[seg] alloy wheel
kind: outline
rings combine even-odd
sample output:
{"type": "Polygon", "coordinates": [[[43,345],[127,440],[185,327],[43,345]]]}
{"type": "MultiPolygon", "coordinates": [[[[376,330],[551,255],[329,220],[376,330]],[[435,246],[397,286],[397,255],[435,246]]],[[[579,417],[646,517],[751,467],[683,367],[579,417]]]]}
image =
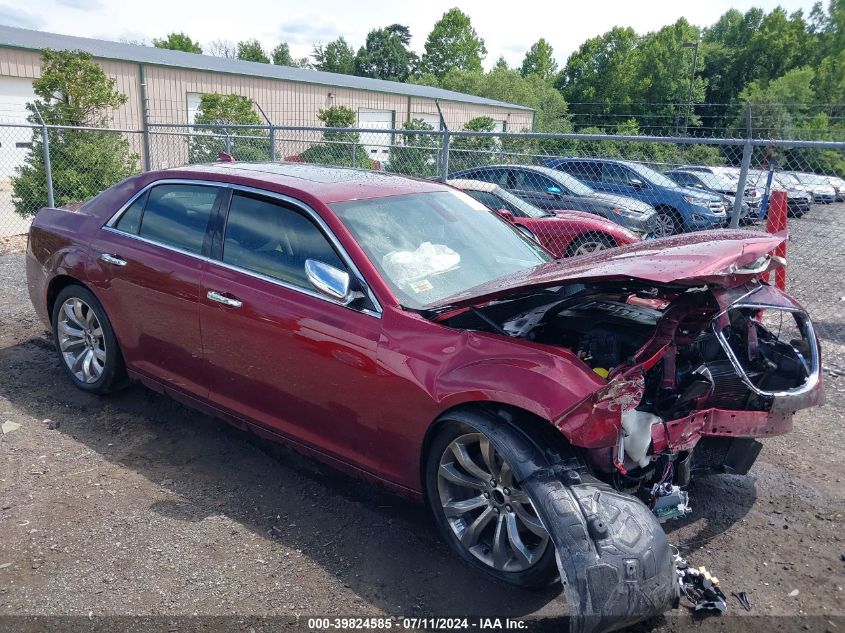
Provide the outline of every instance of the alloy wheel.
{"type": "Polygon", "coordinates": [[[590,240],[582,243],[574,250],[573,255],[577,256],[607,249],[608,245],[602,241],[598,240],[590,240]]]}
{"type": "Polygon", "coordinates": [[[485,565],[504,572],[521,572],[531,567],[539,561],[549,545],[549,537],[526,493],[515,484],[512,470],[483,433],[474,432],[460,435],[446,447],[440,459],[438,471],[438,491],[442,510],[450,528],[464,548],[485,565]]]}
{"type": "Polygon", "coordinates": [[[653,234],[658,238],[671,236],[676,232],[675,220],[667,213],[658,213],[655,218],[656,222],[653,234]]]}
{"type": "Polygon", "coordinates": [[[57,325],[59,346],[63,359],[73,375],[81,382],[91,384],[99,380],[105,370],[106,356],[106,344],[103,329],[93,309],[84,301],[76,297],[70,297],[61,306],[57,325]]]}

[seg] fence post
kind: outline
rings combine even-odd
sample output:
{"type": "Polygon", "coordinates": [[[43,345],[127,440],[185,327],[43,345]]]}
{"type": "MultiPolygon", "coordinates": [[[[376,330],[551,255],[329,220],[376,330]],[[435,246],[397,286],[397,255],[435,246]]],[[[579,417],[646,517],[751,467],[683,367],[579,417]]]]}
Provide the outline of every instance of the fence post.
{"type": "Polygon", "coordinates": [[[141,100],[142,134],[144,171],[151,171],[151,149],[149,125],[149,104],[145,74],[145,68],[144,64],[139,64],[141,100]]]}
{"type": "Polygon", "coordinates": [[[743,146],[743,154],[740,171],[730,224],[730,228],[738,228],[743,201],[744,194],[753,151],[752,138],[751,111],[750,104],[746,104],[746,120],[747,124],[746,136],[746,140],[743,146]]]}
{"type": "Polygon", "coordinates": [[[49,135],[47,126],[36,105],[33,105],[41,125],[42,143],[43,157],[45,168],[45,177],[47,192],[47,202],[49,207],[55,207],[55,203],[54,194],[49,143],[49,135]]]}
{"type": "Polygon", "coordinates": [[[271,162],[275,162],[276,158],[275,135],[275,128],[272,124],[269,129],[269,134],[270,148],[269,157],[271,162]]]}
{"type": "Polygon", "coordinates": [[[450,133],[448,129],[445,129],[442,134],[441,161],[441,175],[444,180],[448,180],[449,170],[449,163],[450,141],[450,133]]]}

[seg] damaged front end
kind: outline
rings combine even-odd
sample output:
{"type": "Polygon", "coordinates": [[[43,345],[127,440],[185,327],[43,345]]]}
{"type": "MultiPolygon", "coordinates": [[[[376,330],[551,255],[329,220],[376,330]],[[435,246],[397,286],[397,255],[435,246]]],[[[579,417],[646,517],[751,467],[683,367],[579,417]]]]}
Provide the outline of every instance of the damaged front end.
{"type": "Polygon", "coordinates": [[[676,240],[659,252],[636,246],[565,272],[546,271],[527,280],[521,291],[486,295],[483,303],[453,307],[437,319],[455,328],[483,330],[569,351],[585,370],[602,378],[595,390],[551,420],[584,462],[573,481],[565,468],[553,476],[527,478],[522,484],[531,495],[558,549],[560,571],[577,630],[608,630],[671,608],[665,580],[674,577],[669,546],[658,523],[687,514],[691,508],[684,488],[693,476],[721,472],[746,474],[763,446],[756,439],[790,432],[794,412],[823,402],[820,347],[808,314],[794,299],[765,282],[765,274],[783,263],[769,255],[779,238],[728,234],[721,240],[676,240]]]}

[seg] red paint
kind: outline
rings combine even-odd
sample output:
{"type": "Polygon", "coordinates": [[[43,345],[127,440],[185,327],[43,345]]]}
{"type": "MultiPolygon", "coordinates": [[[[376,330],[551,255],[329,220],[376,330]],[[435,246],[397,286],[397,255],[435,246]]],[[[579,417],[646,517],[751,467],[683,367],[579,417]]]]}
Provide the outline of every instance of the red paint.
{"type": "MultiPolygon", "coordinates": [[[[767,232],[774,234],[786,233],[787,229],[787,192],[782,190],[774,190],[771,193],[767,215],[767,232]]],[[[775,272],[775,285],[782,290],[786,290],[786,266],[778,268],[775,272]]],[[[775,250],[775,254],[785,260],[787,252],[787,246],[785,238],[775,250]]]]}
{"type": "MultiPolygon", "coordinates": [[[[37,313],[49,323],[47,303],[51,281],[66,275],[88,286],[103,304],[113,324],[132,377],[241,426],[294,443],[318,457],[416,495],[421,491],[420,460],[427,431],[440,414],[457,405],[490,401],[518,407],[552,423],[575,445],[599,449],[615,446],[622,410],[635,406],[642,392],[642,375],[683,339],[677,327],[706,318],[714,309],[691,300],[674,301],[652,337],[636,355],[631,366],[618,368],[605,381],[567,349],[498,335],[454,329],[402,308],[366,257],[327,204],[346,199],[448,190],[447,185],[368,172],[300,166],[225,163],[141,174],[114,187],[77,209],[43,209],[33,221],[27,256],[28,287],[37,313]],[[358,267],[383,309],[380,319],[208,262],[102,229],[109,217],[144,185],[168,177],[245,185],[293,197],[310,206],[323,220],[358,267]],[[237,312],[205,298],[209,288],[239,297],[245,306],[237,312]],[[129,264],[117,271],[98,262],[104,251],[126,258],[129,264]]],[[[749,278],[729,272],[731,265],[748,263],[776,247],[782,238],[745,232],[718,232],[638,244],[568,262],[548,264],[482,288],[485,298],[565,281],[633,278],[693,285],[709,282],[729,288],[749,278]]],[[[706,422],[699,411],[693,419],[669,422],[669,437],[654,439],[677,451],[700,436],[724,434],[727,417],[716,411],[706,422]]],[[[784,429],[782,420],[739,410],[730,421],[737,433],[767,434],[767,425],[784,429]]]]}
{"type": "Polygon", "coordinates": [[[518,226],[523,226],[532,232],[543,247],[556,258],[571,255],[570,250],[574,240],[583,236],[594,238],[600,235],[610,239],[618,246],[635,243],[639,241],[637,237],[620,226],[591,214],[582,212],[565,210],[554,210],[554,216],[536,218],[524,217],[516,218],[507,211],[509,218],[500,213],[509,221],[518,226]]]}

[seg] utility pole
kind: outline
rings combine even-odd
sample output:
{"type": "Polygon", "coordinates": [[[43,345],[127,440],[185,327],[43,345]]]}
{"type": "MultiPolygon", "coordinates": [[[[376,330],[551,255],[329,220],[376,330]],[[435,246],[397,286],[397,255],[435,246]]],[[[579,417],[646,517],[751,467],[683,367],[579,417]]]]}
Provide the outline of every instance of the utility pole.
{"type": "Polygon", "coordinates": [[[687,103],[687,112],[685,118],[684,133],[685,137],[688,133],[689,120],[691,116],[693,107],[693,95],[694,83],[697,67],[697,62],[699,51],[700,39],[698,39],[694,42],[683,43],[682,47],[686,49],[694,49],[692,70],[690,80],[687,103]]]}

